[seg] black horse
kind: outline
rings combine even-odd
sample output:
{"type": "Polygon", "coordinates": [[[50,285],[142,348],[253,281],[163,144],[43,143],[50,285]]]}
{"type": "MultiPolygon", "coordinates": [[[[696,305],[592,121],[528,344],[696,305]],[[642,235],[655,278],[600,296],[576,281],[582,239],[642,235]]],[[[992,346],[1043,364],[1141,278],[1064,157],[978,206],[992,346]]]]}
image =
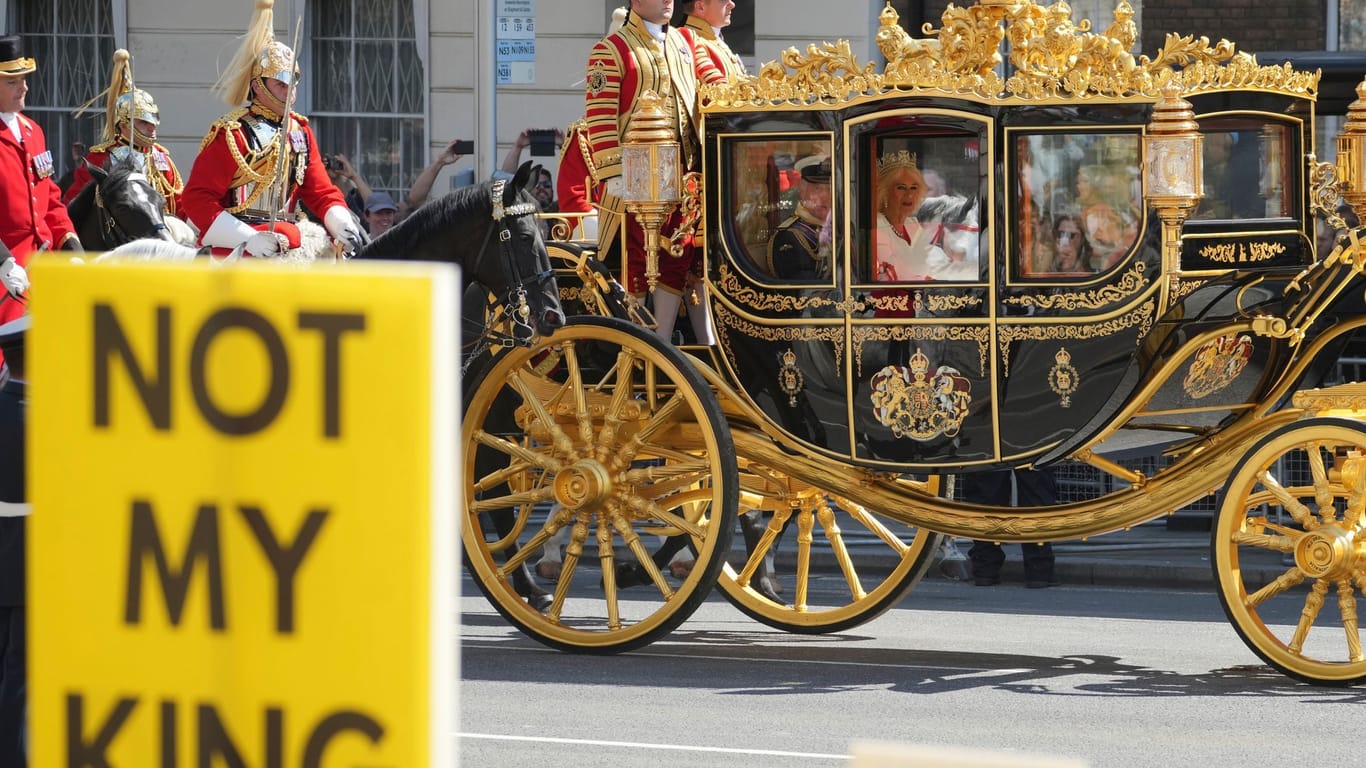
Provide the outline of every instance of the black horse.
{"type": "MultiPolygon", "coordinates": [[[[473,384],[491,343],[513,342],[538,334],[547,336],[566,322],[552,268],[535,215],[540,208],[525,186],[532,169],[528,161],[509,182],[497,180],[459,190],[425,205],[359,251],[355,258],[435,261],[461,264],[464,287],[464,347],[462,363],[465,385],[473,384]],[[492,294],[514,326],[510,333],[485,327],[485,318],[495,314],[486,299],[492,294]]],[[[513,572],[514,589],[540,610],[548,606],[551,599],[524,565],[513,572]]],[[[489,417],[485,423],[510,433],[516,430],[513,413],[518,403],[502,396],[492,406],[499,418],[489,417]]],[[[483,477],[506,465],[506,457],[477,448],[476,475],[483,477]]],[[[511,534],[516,521],[513,509],[490,513],[496,529],[503,538],[511,534]]],[[[505,486],[491,490],[495,496],[508,494],[505,486]]]]}
{"type": "Polygon", "coordinates": [[[74,228],[84,248],[91,251],[108,251],[135,240],[150,238],[174,242],[175,238],[164,215],[165,199],[153,186],[145,174],[139,154],[111,160],[107,168],[86,164],[93,179],[67,206],[74,228]]]}

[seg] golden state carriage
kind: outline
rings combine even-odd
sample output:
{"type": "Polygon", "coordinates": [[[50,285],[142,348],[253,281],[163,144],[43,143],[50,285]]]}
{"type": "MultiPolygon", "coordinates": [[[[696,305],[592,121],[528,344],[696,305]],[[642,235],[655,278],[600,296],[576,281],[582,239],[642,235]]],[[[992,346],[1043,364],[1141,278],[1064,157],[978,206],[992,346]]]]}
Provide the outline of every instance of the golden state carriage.
{"type": "MultiPolygon", "coordinates": [[[[1332,166],[1315,160],[1317,73],[1261,64],[1226,41],[1171,35],[1153,57],[1131,55],[1136,33],[1125,1],[1103,33],[1073,19],[1066,3],[989,0],[945,11],[941,25],[914,39],[887,8],[877,38],[886,66],[859,63],[846,42],[790,51],[749,79],[703,88],[704,162],[698,210],[715,344],[672,347],[641,326],[650,319],[582,244],[556,243],[562,297],[584,313],[555,334],[518,346],[495,346],[467,385],[465,549],[476,580],[500,612],[530,636],[559,649],[609,653],[641,646],[678,627],[717,583],[743,611],[769,624],[801,632],[838,631],[874,617],[902,598],[928,567],[940,533],[1003,542],[1055,541],[1103,534],[1162,516],[1212,493],[1220,496],[1211,554],[1226,614],[1252,650],[1284,673],[1313,683],[1350,684],[1366,678],[1355,599],[1366,586],[1366,384],[1318,388],[1345,344],[1366,321],[1364,234],[1338,219],[1338,200],[1366,209],[1366,81],[1359,86],[1332,166]],[[992,469],[1048,466],[1064,459],[1085,462],[1116,478],[1116,490],[1089,500],[1044,507],[975,506],[951,499],[949,480],[992,469]],[[942,184],[940,212],[896,225],[886,212],[908,190],[896,174],[910,167],[918,185],[942,184]],[[543,545],[568,531],[563,571],[551,594],[529,596],[524,567],[543,545]],[[778,602],[750,582],[786,530],[791,592],[778,602]],[[681,580],[650,557],[655,537],[686,535],[698,564],[681,580]],[[1282,552],[1294,561],[1270,584],[1248,583],[1238,563],[1252,549],[1282,552]],[[732,558],[736,513],[766,512],[764,533],[732,558]],[[1164,454],[1163,469],[1143,475],[1112,458],[1138,446],[1164,454]],[[838,564],[839,598],[812,585],[818,557],[838,564]],[[882,557],[849,554],[852,532],[885,548],[882,557]],[[1314,238],[1319,217],[1342,231],[1329,248],[1314,238]],[[790,250],[796,214],[806,213],[805,249],[790,250]],[[1296,625],[1272,622],[1288,605],[1296,625]]],[[[668,190],[627,190],[635,210],[654,215],[677,203],[668,190]]],[[[633,149],[646,165],[670,154],[642,142],[633,149]]]]}

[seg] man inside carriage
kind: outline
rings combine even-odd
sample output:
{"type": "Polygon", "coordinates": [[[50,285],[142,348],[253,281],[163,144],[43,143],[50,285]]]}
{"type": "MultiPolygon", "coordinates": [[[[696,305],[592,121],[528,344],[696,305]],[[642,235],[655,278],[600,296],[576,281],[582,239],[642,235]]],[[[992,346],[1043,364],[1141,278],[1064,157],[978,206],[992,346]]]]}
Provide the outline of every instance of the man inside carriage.
{"type": "Polygon", "coordinates": [[[102,97],[106,97],[106,118],[100,141],[91,148],[85,157],[85,162],[75,168],[71,185],[64,194],[63,201],[69,205],[92,180],[91,166],[109,169],[111,160],[136,157],[149,182],[165,199],[165,214],[180,216],[180,197],[184,187],[181,175],[168,150],[157,142],[159,111],[151,93],[134,87],[130,54],[121,48],[115,52],[111,82],[108,88],[81,108],[78,115],[102,97]]]}
{"type": "Polygon", "coordinates": [[[298,216],[299,202],[321,215],[327,232],[344,250],[353,251],[369,241],[341,192],[329,178],[308,119],[290,110],[299,74],[293,49],[273,38],[273,0],[258,0],[253,18],[236,55],[213,88],[233,109],[213,123],[203,140],[182,197],[183,212],[200,233],[200,244],[224,252],[242,246],[247,255],[272,258],[293,251],[308,259],[319,255],[327,237],[298,216]]]}

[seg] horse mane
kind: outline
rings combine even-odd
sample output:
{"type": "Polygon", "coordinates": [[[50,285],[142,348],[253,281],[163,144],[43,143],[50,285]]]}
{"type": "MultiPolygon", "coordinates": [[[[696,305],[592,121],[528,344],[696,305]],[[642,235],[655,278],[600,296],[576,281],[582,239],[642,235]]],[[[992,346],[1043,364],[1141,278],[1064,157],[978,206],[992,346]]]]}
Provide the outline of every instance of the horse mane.
{"type": "Polygon", "coordinates": [[[484,183],[458,189],[438,199],[424,204],[399,223],[377,238],[359,254],[363,258],[413,258],[422,246],[445,234],[451,223],[464,217],[490,219],[493,209],[489,183],[484,183]]]}

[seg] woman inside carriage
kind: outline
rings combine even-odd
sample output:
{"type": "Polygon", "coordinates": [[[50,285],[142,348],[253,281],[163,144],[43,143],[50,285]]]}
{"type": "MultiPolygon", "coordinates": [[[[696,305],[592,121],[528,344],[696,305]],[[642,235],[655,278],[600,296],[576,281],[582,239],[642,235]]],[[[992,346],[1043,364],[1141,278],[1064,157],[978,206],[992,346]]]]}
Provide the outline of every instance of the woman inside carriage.
{"type": "Polygon", "coordinates": [[[926,197],[926,187],[923,176],[917,166],[916,154],[904,149],[882,155],[878,165],[877,197],[878,207],[874,256],[874,280],[881,282],[920,281],[934,279],[934,273],[947,267],[951,261],[944,250],[932,242],[933,231],[919,222],[916,215],[926,197]]]}

